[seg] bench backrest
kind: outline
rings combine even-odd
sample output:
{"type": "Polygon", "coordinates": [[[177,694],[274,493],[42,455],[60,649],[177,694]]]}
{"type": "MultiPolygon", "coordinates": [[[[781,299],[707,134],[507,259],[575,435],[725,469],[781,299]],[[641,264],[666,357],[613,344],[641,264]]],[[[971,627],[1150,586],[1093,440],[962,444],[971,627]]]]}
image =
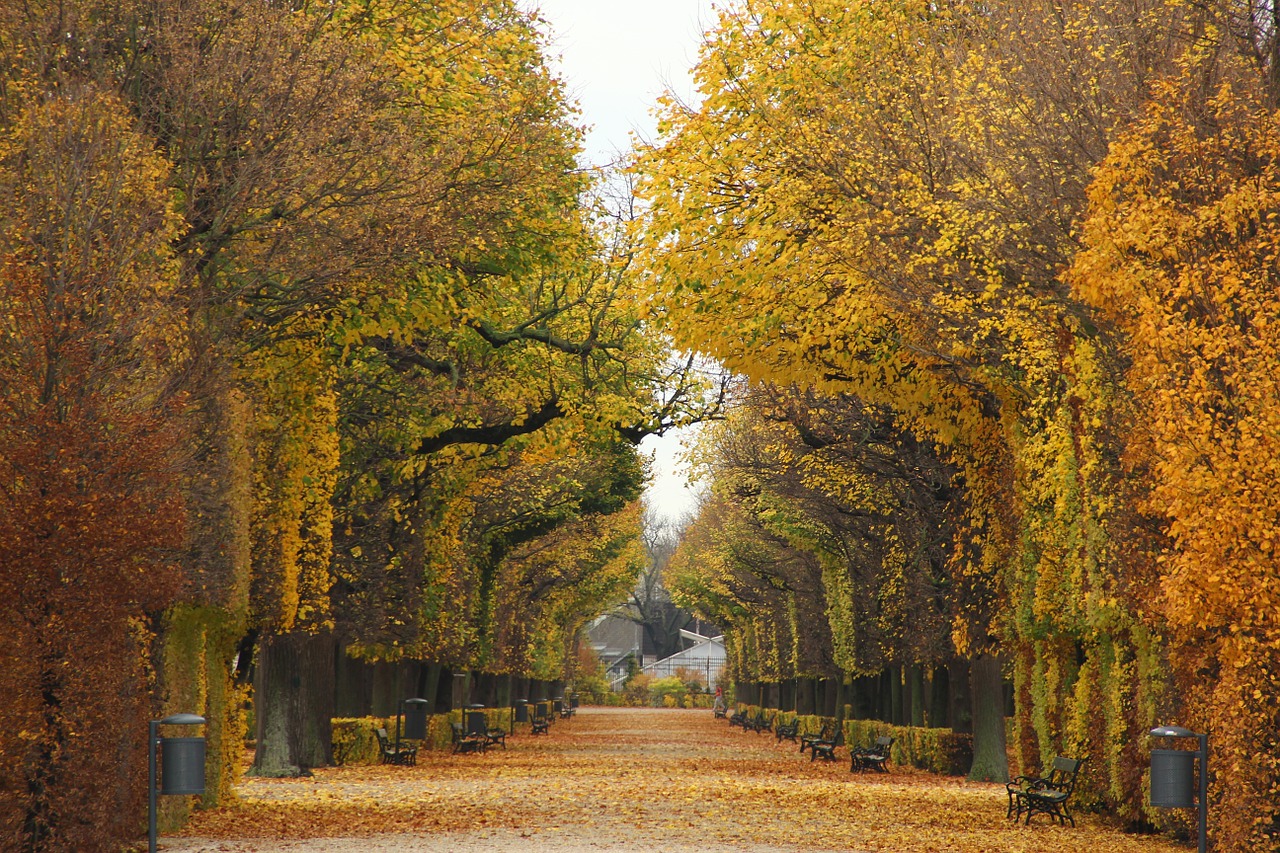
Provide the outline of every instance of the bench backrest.
{"type": "Polygon", "coordinates": [[[375,735],[378,741],[380,749],[385,753],[391,752],[393,748],[390,742],[390,739],[385,728],[376,728],[375,735]]]}
{"type": "Polygon", "coordinates": [[[875,747],[876,751],[887,755],[894,742],[894,738],[890,736],[880,736],[876,738],[875,747]]]}
{"type": "Polygon", "coordinates": [[[1075,759],[1059,756],[1054,759],[1052,770],[1047,778],[1051,787],[1069,794],[1073,790],[1081,767],[1086,759],[1075,759]]]}

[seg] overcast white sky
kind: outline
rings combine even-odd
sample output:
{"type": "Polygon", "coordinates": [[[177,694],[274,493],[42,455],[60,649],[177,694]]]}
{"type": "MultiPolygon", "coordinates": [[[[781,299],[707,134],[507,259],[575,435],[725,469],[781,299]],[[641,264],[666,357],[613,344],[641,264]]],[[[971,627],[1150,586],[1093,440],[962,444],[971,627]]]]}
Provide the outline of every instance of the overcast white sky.
{"type": "Polygon", "coordinates": [[[704,29],[714,22],[711,0],[520,0],[525,9],[538,9],[551,26],[551,54],[560,58],[558,66],[572,96],[581,104],[583,121],[590,126],[586,143],[588,159],[597,166],[611,161],[615,153],[630,148],[629,133],[634,130],[652,139],[656,125],[652,112],[657,97],[668,85],[687,100],[693,95],[689,71],[694,65],[704,29]]]}
{"type": "MultiPolygon", "coordinates": [[[[520,0],[522,8],[539,10],[550,26],[550,52],[570,94],[581,106],[581,121],[588,126],[585,155],[592,165],[606,165],[631,147],[631,133],[650,140],[657,134],[653,109],[659,95],[669,86],[685,101],[694,101],[690,70],[696,62],[703,31],[715,22],[711,0],[520,0]]],[[[647,439],[640,447],[653,455],[655,477],[646,494],[646,504],[659,515],[674,519],[693,510],[697,500],[677,462],[682,449],[681,436],[669,435],[660,439],[647,439]]]]}

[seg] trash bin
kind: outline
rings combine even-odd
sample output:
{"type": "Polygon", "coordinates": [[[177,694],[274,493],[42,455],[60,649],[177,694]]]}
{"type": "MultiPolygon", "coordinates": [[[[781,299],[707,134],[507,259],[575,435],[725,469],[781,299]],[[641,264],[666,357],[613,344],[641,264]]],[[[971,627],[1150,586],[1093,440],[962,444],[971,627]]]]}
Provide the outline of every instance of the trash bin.
{"type": "Polygon", "coordinates": [[[205,790],[205,776],[206,742],[204,737],[173,737],[160,739],[161,755],[161,782],[160,793],[176,795],[193,794],[203,794],[205,790]]]}
{"type": "Polygon", "coordinates": [[[404,700],[404,738],[412,740],[425,740],[427,736],[427,713],[428,701],[420,698],[412,698],[404,700]]]}
{"type": "Polygon", "coordinates": [[[529,718],[528,700],[516,700],[515,707],[515,718],[516,722],[528,722],[529,718]]]}
{"type": "Polygon", "coordinates": [[[1150,802],[1153,807],[1166,808],[1194,807],[1196,803],[1195,793],[1196,783],[1194,764],[1196,753],[1184,750],[1162,749],[1152,749],[1151,754],[1151,787],[1150,802]]]}

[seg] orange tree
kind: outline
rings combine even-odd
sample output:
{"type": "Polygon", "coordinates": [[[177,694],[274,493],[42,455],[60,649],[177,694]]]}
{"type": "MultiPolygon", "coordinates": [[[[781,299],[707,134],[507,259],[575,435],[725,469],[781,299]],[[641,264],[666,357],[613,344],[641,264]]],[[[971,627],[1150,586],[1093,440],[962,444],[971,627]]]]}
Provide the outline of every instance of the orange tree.
{"type": "Polygon", "coordinates": [[[173,359],[187,344],[174,306],[175,268],[170,246],[176,224],[166,191],[167,165],[135,128],[118,97],[89,83],[64,79],[55,98],[36,97],[34,80],[10,80],[0,112],[0,576],[0,800],[0,847],[16,850],[116,849],[136,836],[145,790],[145,762],[119,759],[145,753],[145,725],[123,725],[154,716],[152,653],[162,612],[179,590],[177,566],[183,520],[178,484],[185,457],[179,450],[181,400],[173,359]]]}
{"type": "Polygon", "coordinates": [[[1146,114],[1117,143],[1094,179],[1083,250],[1071,271],[1078,293],[1115,327],[1135,416],[1127,425],[1127,464],[1144,486],[1141,510],[1161,522],[1171,542],[1159,555],[1154,611],[1162,617],[1175,689],[1182,693],[1189,726],[1211,733],[1221,795],[1213,806],[1214,837],[1224,849],[1269,851],[1280,837],[1280,636],[1277,562],[1280,510],[1274,488],[1280,420],[1275,404],[1280,374],[1280,318],[1275,262],[1280,241],[1280,144],[1274,98],[1260,82],[1257,67],[1211,52],[1188,60],[1184,75],[1158,87],[1146,114]]]}
{"type": "MultiPolygon", "coordinates": [[[[39,204],[45,177],[84,195],[86,217],[111,201],[111,177],[133,175],[155,193],[153,230],[132,238],[101,231],[92,260],[103,276],[147,261],[169,284],[132,300],[137,313],[82,310],[109,344],[160,337],[123,386],[119,399],[165,424],[178,386],[187,392],[188,465],[173,469],[189,512],[169,530],[181,536],[182,602],[167,612],[155,658],[145,655],[146,630],[132,634],[143,660],[161,660],[154,689],[170,710],[199,711],[209,718],[211,804],[230,791],[243,722],[231,664],[257,662],[258,773],[289,773],[326,760],[333,627],[368,602],[345,602],[346,583],[400,573],[423,600],[408,611],[412,653],[466,666],[509,666],[500,657],[520,650],[516,665],[552,673],[574,627],[633,568],[634,498],[642,472],[630,443],[676,422],[696,389],[664,365],[660,345],[642,338],[627,285],[626,251],[611,253],[594,232],[598,212],[574,163],[579,134],[562,88],[546,68],[534,19],[504,0],[273,5],[222,0],[104,3],[86,0],[0,9],[0,95],[5,133],[5,262],[25,289],[35,268],[71,294],[58,311],[105,304],[91,279],[58,278],[59,265],[83,266],[39,204]],[[113,91],[118,119],[95,118],[100,133],[129,142],[85,169],[68,157],[34,166],[19,127],[50,103],[103,97],[113,91]],[[48,256],[34,261],[14,248],[38,238],[48,256]],[[539,591],[539,608],[521,608],[521,588],[539,591]],[[485,490],[506,489],[519,499],[506,508],[485,490]],[[652,401],[652,389],[674,379],[666,403],[652,401]],[[522,631],[546,642],[521,647],[522,631]]],[[[124,441],[126,417],[103,405],[86,423],[124,441]]],[[[64,795],[92,799],[112,786],[89,786],[63,774],[64,795]]],[[[166,481],[158,477],[153,518],[172,518],[166,481]]],[[[137,779],[139,743],[117,753],[123,772],[137,779]]],[[[399,654],[383,631],[387,620],[357,638],[399,654]]],[[[130,612],[163,607],[167,586],[156,582],[153,596],[130,612]]],[[[139,823],[136,798],[115,813],[122,825],[139,823]]],[[[57,844],[37,820],[35,844],[57,844]]],[[[132,696],[133,673],[111,682],[132,696]]],[[[46,121],[39,145],[58,150],[46,121]]]]}
{"type": "MultiPolygon", "coordinates": [[[[684,346],[699,347],[750,377],[846,393],[891,411],[904,428],[933,443],[962,476],[968,505],[950,552],[952,578],[985,594],[960,599],[952,637],[958,653],[999,650],[1018,697],[1013,756],[1022,767],[1037,767],[1056,752],[1088,752],[1100,768],[1084,795],[1135,823],[1161,818],[1143,804],[1145,730],[1181,704],[1168,689],[1161,613],[1151,607],[1159,557],[1179,528],[1150,515],[1138,496],[1145,487],[1120,465],[1120,452],[1139,413],[1116,377],[1116,344],[1063,280],[1075,256],[1091,172],[1146,100],[1152,78],[1174,73],[1178,56],[1236,50],[1235,29],[1204,5],[1130,2],[929,6],[910,3],[801,4],[761,0],[723,14],[696,73],[705,99],[696,109],[669,104],[660,145],[640,156],[641,190],[651,206],[646,239],[654,309],[684,346]]],[[[977,759],[1001,760],[980,738],[977,759]]],[[[1266,62],[1264,27],[1255,54],[1266,62]]]]}

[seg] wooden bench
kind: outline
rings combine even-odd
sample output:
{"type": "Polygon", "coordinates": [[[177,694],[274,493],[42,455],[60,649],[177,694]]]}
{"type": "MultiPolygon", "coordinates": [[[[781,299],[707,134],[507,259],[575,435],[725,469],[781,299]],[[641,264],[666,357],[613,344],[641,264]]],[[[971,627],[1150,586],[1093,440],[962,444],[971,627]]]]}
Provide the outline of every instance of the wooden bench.
{"type": "Polygon", "coordinates": [[[374,731],[379,744],[381,763],[404,766],[416,765],[417,746],[409,744],[396,745],[391,742],[385,728],[379,728],[374,731]]]}
{"type": "Polygon", "coordinates": [[[1074,828],[1074,819],[1069,810],[1068,803],[1073,792],[1085,758],[1076,759],[1059,756],[1054,759],[1050,773],[1046,777],[1017,776],[1006,786],[1008,797],[1007,817],[1016,820],[1025,812],[1028,826],[1032,816],[1038,813],[1047,814],[1052,819],[1056,818],[1061,826],[1069,821],[1074,828]]]}
{"type": "Polygon", "coordinates": [[[869,770],[875,770],[881,772],[887,772],[887,764],[894,738],[889,736],[879,736],[871,746],[855,748],[850,750],[851,760],[850,772],[869,770]]]}
{"type": "Polygon", "coordinates": [[[787,724],[778,723],[774,728],[776,739],[779,743],[784,739],[788,739],[793,742],[797,742],[799,723],[799,719],[795,718],[791,723],[787,724]]]}

